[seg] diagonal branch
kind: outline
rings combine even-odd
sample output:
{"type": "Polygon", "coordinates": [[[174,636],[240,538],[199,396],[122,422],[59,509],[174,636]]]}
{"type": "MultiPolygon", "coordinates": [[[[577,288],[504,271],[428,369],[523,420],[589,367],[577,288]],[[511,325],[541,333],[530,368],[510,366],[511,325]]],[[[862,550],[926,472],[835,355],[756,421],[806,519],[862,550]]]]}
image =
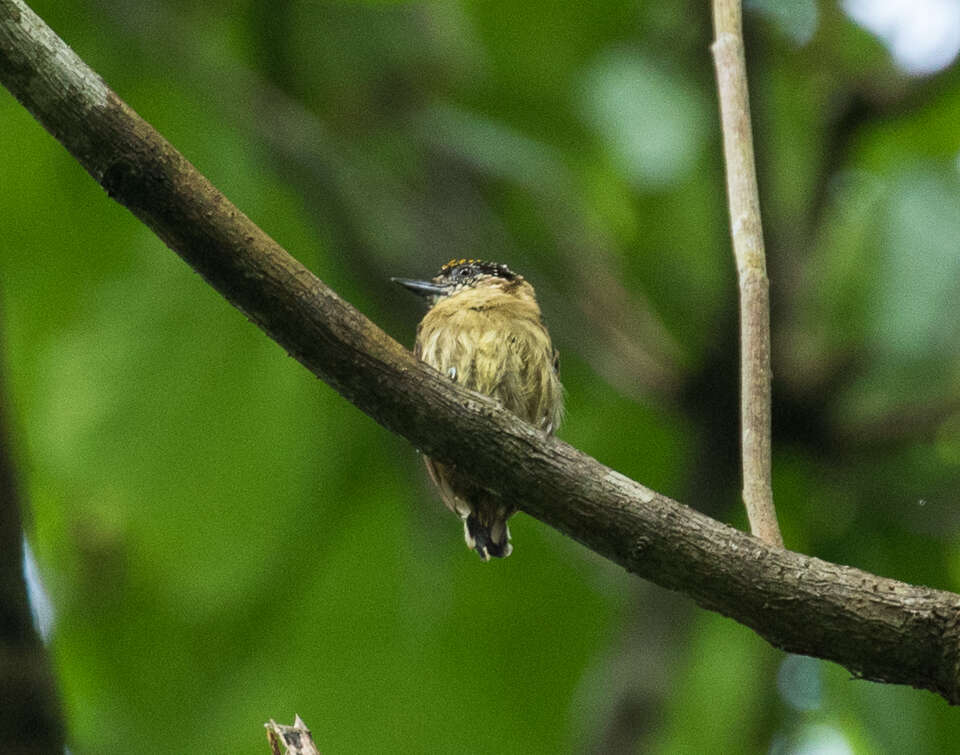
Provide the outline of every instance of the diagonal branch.
{"type": "Polygon", "coordinates": [[[250,221],[165,140],[125,104],[19,0],[0,0],[0,80],[116,200],[126,206],[231,302],[303,364],[373,418],[439,460],[470,466],[494,491],[511,493],[528,513],[642,577],[691,596],[697,603],[749,626],[779,648],[838,661],[859,676],[931,689],[953,703],[960,703],[960,595],[905,584],[768,545],[644,487],[564,443],[526,425],[489,398],[459,388],[422,363],[333,292],[250,221]]]}

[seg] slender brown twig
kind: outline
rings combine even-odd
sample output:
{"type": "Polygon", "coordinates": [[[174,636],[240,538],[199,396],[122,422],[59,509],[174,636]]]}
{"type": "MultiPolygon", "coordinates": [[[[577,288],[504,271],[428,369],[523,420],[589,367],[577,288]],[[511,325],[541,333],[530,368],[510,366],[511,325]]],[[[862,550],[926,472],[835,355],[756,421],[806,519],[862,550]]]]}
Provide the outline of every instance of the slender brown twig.
{"type": "Polygon", "coordinates": [[[771,391],[769,293],[753,149],[744,51],[740,0],[713,0],[715,39],[712,48],[716,67],[723,136],[732,241],[738,274],[740,294],[741,348],[741,439],[744,501],[753,534],[771,545],[783,545],[773,502],[771,478],[771,391]]]}

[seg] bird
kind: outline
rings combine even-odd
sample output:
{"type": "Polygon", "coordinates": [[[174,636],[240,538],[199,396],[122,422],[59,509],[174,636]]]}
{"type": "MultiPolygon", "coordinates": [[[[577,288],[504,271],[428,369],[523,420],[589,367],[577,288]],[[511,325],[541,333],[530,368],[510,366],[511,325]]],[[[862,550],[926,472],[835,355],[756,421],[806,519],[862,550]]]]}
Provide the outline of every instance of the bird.
{"type": "MultiPolygon", "coordinates": [[[[455,259],[445,263],[430,281],[394,277],[390,280],[425,298],[429,308],[417,327],[414,354],[455,383],[494,398],[515,415],[548,434],[556,433],[564,416],[564,390],[559,378],[559,359],[542,316],[533,286],[505,264],[476,259],[455,259]]],[[[463,521],[465,543],[486,563],[492,557],[505,558],[512,552],[508,520],[517,510],[516,502],[490,492],[454,464],[440,463],[425,455],[426,468],[446,507],[463,521]]]]}

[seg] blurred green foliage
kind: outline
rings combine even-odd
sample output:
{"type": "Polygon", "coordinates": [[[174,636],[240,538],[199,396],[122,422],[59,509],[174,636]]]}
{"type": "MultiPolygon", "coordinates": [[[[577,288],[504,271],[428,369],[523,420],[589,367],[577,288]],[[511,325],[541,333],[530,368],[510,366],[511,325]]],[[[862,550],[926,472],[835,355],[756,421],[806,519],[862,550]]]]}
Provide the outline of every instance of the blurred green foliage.
{"type": "MultiPolygon", "coordinates": [[[[74,753],[193,751],[266,752],[261,722],[303,716],[324,752],[802,752],[832,744],[841,752],[952,752],[960,738],[960,719],[932,694],[851,680],[839,666],[786,659],[749,631],[635,579],[522,514],[515,519],[513,557],[485,566],[463,548],[458,523],[442,509],[411,447],[387,433],[288,358],[101,190],[5,92],[0,95],[0,261],[3,350],[32,542],[56,610],[52,645],[74,753]]],[[[32,6],[118,92],[263,227],[353,304],[407,344],[420,313],[417,303],[389,285],[389,275],[427,275],[450,257],[485,256],[507,261],[535,283],[560,348],[570,410],[563,438],[647,485],[742,527],[737,459],[735,281],[728,241],[707,13],[702,3],[359,3],[151,0],[37,0],[32,6]]],[[[941,589],[960,590],[960,317],[960,130],[960,68],[916,79],[898,73],[881,45],[829,3],[749,4],[746,31],[774,307],[775,491],[787,543],[797,550],[941,589]]]]}

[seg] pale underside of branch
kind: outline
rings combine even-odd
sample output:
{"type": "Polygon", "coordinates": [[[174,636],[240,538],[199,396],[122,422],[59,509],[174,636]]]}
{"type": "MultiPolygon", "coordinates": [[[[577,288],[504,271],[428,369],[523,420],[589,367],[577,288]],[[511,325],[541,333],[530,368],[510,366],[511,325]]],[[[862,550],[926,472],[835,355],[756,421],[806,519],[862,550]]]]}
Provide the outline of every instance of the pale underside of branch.
{"type": "Polygon", "coordinates": [[[389,430],[402,435],[427,454],[445,462],[470,466],[490,489],[520,501],[523,510],[639,576],[688,595],[701,605],[748,625],[778,648],[837,661],[859,676],[931,689],[953,703],[960,702],[960,595],[905,584],[768,545],[636,483],[572,447],[525,424],[489,398],[461,389],[421,362],[333,292],[250,221],[162,137],[124,103],[19,0],[0,0],[0,79],[45,128],[57,138],[113,198],[130,209],[219,292],[306,367],[389,430]]]}

